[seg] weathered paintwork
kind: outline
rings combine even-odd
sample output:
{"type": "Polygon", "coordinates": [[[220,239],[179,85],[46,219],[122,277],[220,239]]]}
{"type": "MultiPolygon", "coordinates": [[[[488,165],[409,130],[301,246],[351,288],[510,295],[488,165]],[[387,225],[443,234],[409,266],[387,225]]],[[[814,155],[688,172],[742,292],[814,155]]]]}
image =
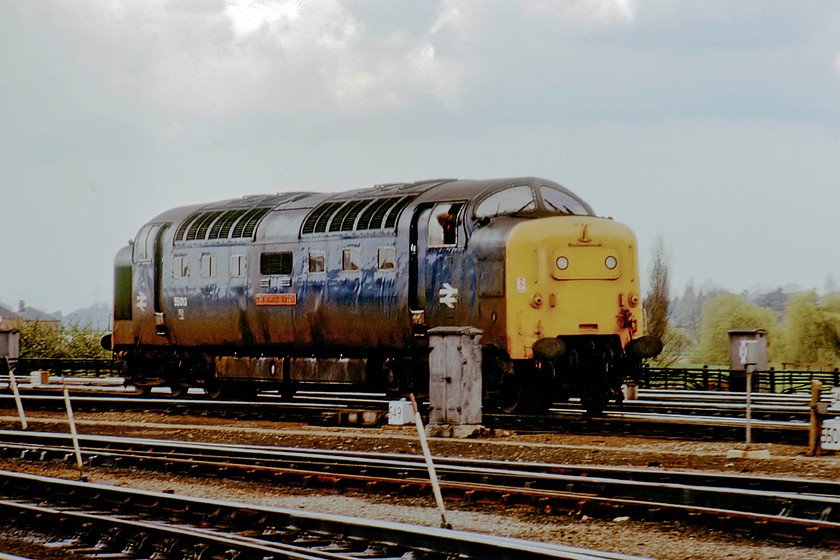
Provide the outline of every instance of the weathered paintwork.
{"type": "Polygon", "coordinates": [[[158,374],[166,383],[183,374],[175,371],[188,364],[187,382],[204,382],[216,375],[232,379],[253,379],[296,381],[366,381],[366,371],[391,359],[426,360],[429,328],[470,326],[481,330],[483,344],[505,360],[533,360],[536,341],[579,337],[616,337],[619,351],[642,330],[634,235],[630,229],[609,219],[596,218],[586,203],[554,183],[536,177],[481,181],[442,180],[384,186],[336,194],[296,193],[256,197],[171,209],[145,224],[132,244],[119,252],[115,261],[116,296],[112,347],[138,377],[142,375],[131,364],[161,363],[158,374]],[[514,201],[524,193],[534,199],[521,209],[514,201]],[[573,264],[566,271],[555,266],[560,255],[573,264]],[[606,257],[618,259],[614,270],[604,267],[606,257]]]}

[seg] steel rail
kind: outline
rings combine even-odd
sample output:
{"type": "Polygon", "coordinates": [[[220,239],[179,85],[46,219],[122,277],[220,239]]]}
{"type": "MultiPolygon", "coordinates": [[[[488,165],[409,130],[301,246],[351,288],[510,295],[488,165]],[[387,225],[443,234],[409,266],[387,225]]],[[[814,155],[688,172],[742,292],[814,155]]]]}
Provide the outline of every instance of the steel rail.
{"type": "Polygon", "coordinates": [[[176,539],[186,535],[191,540],[215,538],[225,545],[237,549],[250,547],[261,555],[245,558],[265,558],[267,553],[283,558],[350,559],[354,554],[337,551],[331,553],[329,545],[355,541],[369,550],[379,549],[388,554],[395,549],[400,556],[408,551],[423,552],[423,557],[446,559],[453,555],[465,558],[499,558],[526,559],[555,558],[573,560],[633,560],[634,556],[459,531],[287,509],[255,506],[250,504],[174,495],[4,471],[0,471],[0,492],[7,498],[0,505],[7,507],[21,506],[31,511],[52,509],[58,514],[79,514],[89,521],[101,521],[141,527],[143,531],[169,532],[176,539]],[[289,546],[276,542],[289,535],[294,541],[289,546]],[[310,546],[304,551],[301,545],[307,542],[310,546]]]}
{"type": "MultiPolygon", "coordinates": [[[[120,457],[147,460],[158,458],[186,459],[195,458],[217,461],[227,461],[245,467],[281,467],[305,463],[335,468],[342,466],[357,469],[380,466],[421,473],[426,469],[421,455],[265,446],[246,446],[235,444],[209,443],[111,436],[80,435],[79,440],[84,446],[82,450],[84,456],[98,464],[113,462],[120,457]]],[[[561,474],[584,477],[590,480],[594,477],[660,483],[673,483],[741,489],[763,490],[768,492],[840,497],[840,481],[805,478],[746,475],[725,473],[677,471],[650,468],[618,467],[443,457],[436,457],[435,462],[444,474],[448,469],[474,471],[484,476],[487,471],[513,472],[531,474],[561,474]]],[[[62,433],[7,431],[0,430],[0,450],[6,450],[6,456],[14,449],[24,458],[61,457],[71,449],[71,435],[62,433]]]]}
{"type": "MultiPolygon", "coordinates": [[[[349,403],[332,402],[328,404],[321,402],[278,402],[273,399],[262,399],[255,402],[243,401],[221,401],[198,399],[177,400],[170,398],[106,398],[90,396],[73,396],[74,408],[82,411],[106,408],[116,410],[151,410],[174,411],[182,414],[196,407],[203,407],[221,415],[243,417],[255,417],[290,420],[303,420],[323,422],[336,419],[343,411],[377,410],[380,415],[371,424],[381,421],[385,412],[385,402],[370,400],[353,405],[349,403]]],[[[550,411],[551,415],[528,417],[500,414],[485,414],[485,424],[497,427],[515,427],[529,422],[542,424],[560,421],[583,422],[588,423],[617,421],[637,425],[652,424],[676,427],[690,425],[708,430],[745,428],[746,422],[744,418],[735,416],[714,416],[690,414],[657,413],[616,410],[607,410],[600,417],[581,419],[580,409],[575,406],[555,406],[550,411]]],[[[810,424],[804,420],[777,421],[757,418],[752,420],[753,429],[768,432],[797,432],[806,435],[810,424]]],[[[64,407],[63,397],[47,395],[23,395],[26,409],[55,409],[64,407]]],[[[0,395],[0,407],[10,408],[14,407],[12,395],[0,395]]]]}
{"type": "MultiPolygon", "coordinates": [[[[835,482],[703,474],[639,469],[622,471],[614,469],[532,463],[522,464],[445,458],[438,461],[442,488],[448,496],[475,501],[498,501],[536,505],[541,508],[576,513],[606,508],[609,513],[621,508],[642,517],[655,510],[665,510],[682,517],[693,516],[737,517],[755,524],[768,524],[801,538],[809,532],[821,531],[824,541],[840,542],[840,484],[835,482]]],[[[313,484],[352,486],[367,489],[378,486],[389,489],[427,488],[429,483],[422,462],[416,457],[409,458],[383,454],[343,454],[313,450],[238,450],[233,446],[214,446],[173,442],[123,441],[131,450],[124,452],[114,451],[120,438],[104,438],[99,442],[109,447],[86,451],[96,454],[97,465],[129,461],[142,466],[158,465],[169,471],[183,471],[193,475],[201,473],[222,476],[246,473],[252,478],[313,484]]]]}

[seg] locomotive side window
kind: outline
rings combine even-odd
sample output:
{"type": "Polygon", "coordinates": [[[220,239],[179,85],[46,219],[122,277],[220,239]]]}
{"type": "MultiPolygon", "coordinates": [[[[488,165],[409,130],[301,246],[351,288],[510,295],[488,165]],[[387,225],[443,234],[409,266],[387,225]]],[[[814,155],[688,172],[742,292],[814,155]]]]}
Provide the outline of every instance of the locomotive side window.
{"type": "Polygon", "coordinates": [[[432,210],[428,226],[428,247],[444,247],[457,245],[457,217],[464,203],[443,203],[435,205],[432,210]]]}
{"type": "Polygon", "coordinates": [[[187,278],[189,274],[188,261],[187,257],[183,256],[176,256],[173,260],[173,278],[179,279],[182,278],[187,278]]]}
{"type": "Polygon", "coordinates": [[[247,272],[247,261],[245,255],[232,255],[230,261],[230,273],[231,277],[240,278],[246,276],[247,272]]]}
{"type": "Polygon", "coordinates": [[[161,226],[158,224],[144,226],[138,234],[133,247],[133,262],[143,262],[150,261],[154,253],[154,248],[158,232],[161,226]]]}
{"type": "Polygon", "coordinates": [[[381,271],[394,271],[396,268],[396,253],[394,247],[382,247],[378,248],[377,257],[378,264],[377,268],[381,271]]]}
{"type": "Polygon", "coordinates": [[[206,253],[201,255],[200,269],[201,267],[201,278],[211,278],[215,277],[217,273],[216,256],[206,253]]]}
{"type": "Polygon", "coordinates": [[[556,212],[560,214],[585,215],[589,214],[586,208],[578,201],[568,194],[553,188],[546,186],[541,186],[540,191],[546,206],[549,211],[556,212]]]}
{"type": "Polygon", "coordinates": [[[309,273],[325,273],[325,251],[310,251],[308,259],[308,267],[309,273]]]}
{"type": "Polygon", "coordinates": [[[529,186],[523,185],[509,188],[492,194],[477,206],[474,212],[475,218],[487,218],[509,214],[532,211],[537,208],[532,189],[529,186]]]}
{"type": "Polygon", "coordinates": [[[260,260],[260,271],[262,275],[290,275],[292,272],[292,252],[278,252],[276,253],[262,253],[260,260]]]}
{"type": "Polygon", "coordinates": [[[359,271],[360,267],[360,248],[347,248],[342,250],[342,271],[349,272],[359,271]]]}

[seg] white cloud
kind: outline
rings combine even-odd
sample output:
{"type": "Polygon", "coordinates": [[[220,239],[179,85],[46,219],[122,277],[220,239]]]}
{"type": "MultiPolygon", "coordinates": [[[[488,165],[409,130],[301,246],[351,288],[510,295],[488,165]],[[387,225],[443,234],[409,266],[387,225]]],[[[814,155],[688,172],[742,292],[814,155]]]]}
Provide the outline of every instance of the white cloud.
{"type": "Polygon", "coordinates": [[[639,5],[639,0],[569,0],[561,2],[554,0],[531,0],[524,3],[526,11],[534,15],[542,17],[549,15],[571,20],[586,21],[598,24],[625,23],[631,23],[635,20],[639,5]]]}
{"type": "Polygon", "coordinates": [[[258,0],[240,0],[229,3],[224,13],[231,19],[235,32],[240,36],[252,33],[264,25],[271,25],[280,22],[297,20],[300,16],[300,4],[295,0],[283,2],[270,2],[258,0]]]}
{"type": "Polygon", "coordinates": [[[225,5],[157,0],[142,5],[114,0],[101,6],[99,0],[81,0],[56,17],[56,23],[82,52],[90,66],[102,75],[102,87],[114,97],[132,97],[160,112],[171,115],[228,118],[245,115],[298,113],[309,111],[342,113],[410,105],[428,97],[449,104],[456,98],[468,76],[469,53],[460,50],[441,56],[435,44],[442,33],[456,33],[462,23],[459,9],[445,1],[435,18],[422,30],[408,17],[403,21],[388,22],[388,35],[381,36],[365,27],[345,4],[337,0],[299,1],[240,0],[225,5]]]}

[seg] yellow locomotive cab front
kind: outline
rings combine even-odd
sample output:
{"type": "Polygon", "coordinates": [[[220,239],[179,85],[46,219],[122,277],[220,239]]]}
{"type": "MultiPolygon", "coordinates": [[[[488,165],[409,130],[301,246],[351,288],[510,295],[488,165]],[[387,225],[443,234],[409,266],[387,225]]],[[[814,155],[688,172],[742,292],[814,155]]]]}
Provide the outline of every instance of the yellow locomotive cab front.
{"type": "Polygon", "coordinates": [[[507,332],[508,352],[513,360],[533,358],[535,344],[550,353],[562,353],[562,341],[578,337],[618,337],[622,349],[643,333],[643,319],[634,233],[628,227],[609,219],[586,216],[559,216],[523,222],[512,229],[507,239],[506,256],[507,332]]]}

